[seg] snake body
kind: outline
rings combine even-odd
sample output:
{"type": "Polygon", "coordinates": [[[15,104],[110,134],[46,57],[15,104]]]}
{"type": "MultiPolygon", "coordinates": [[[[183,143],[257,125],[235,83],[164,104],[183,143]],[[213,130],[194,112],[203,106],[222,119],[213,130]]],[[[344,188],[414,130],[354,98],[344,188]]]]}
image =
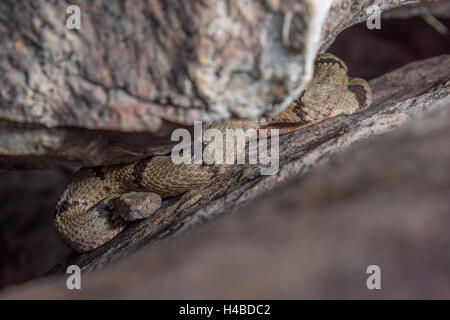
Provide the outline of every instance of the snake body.
{"type": "MultiPolygon", "coordinates": [[[[169,156],[150,156],[131,163],[90,168],[82,168],[76,173],[61,195],[55,210],[54,223],[58,234],[67,244],[77,251],[84,252],[98,247],[112,239],[126,227],[130,222],[150,215],[160,207],[161,199],[174,196],[208,183],[218,175],[218,165],[174,164],[169,156]]],[[[340,59],[330,54],[321,54],[316,58],[314,76],[299,98],[294,101],[284,110],[275,116],[254,121],[248,120],[236,120],[212,123],[210,127],[222,130],[226,128],[280,128],[280,134],[286,133],[331,117],[346,114],[351,114],[368,106],[372,100],[372,94],[368,84],[364,79],[348,77],[346,64],[340,59]]]]}

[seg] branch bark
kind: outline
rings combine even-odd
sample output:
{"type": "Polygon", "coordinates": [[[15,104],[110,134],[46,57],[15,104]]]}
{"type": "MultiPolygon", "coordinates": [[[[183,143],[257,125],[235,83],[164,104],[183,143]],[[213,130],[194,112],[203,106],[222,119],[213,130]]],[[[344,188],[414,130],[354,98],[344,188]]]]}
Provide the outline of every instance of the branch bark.
{"type": "Polygon", "coordinates": [[[280,137],[280,172],[274,176],[260,176],[260,166],[231,166],[226,172],[210,185],[198,190],[192,190],[176,198],[166,201],[153,217],[134,223],[112,241],[93,251],[79,255],[73,255],[53,268],[50,273],[65,272],[67,265],[76,264],[86,271],[95,270],[141,247],[165,238],[176,236],[197,225],[225,213],[234,211],[256,198],[271,191],[277,186],[291,179],[298,178],[329,159],[333,155],[347,148],[354,143],[365,140],[373,136],[385,133],[413,118],[426,112],[441,101],[447,101],[450,93],[450,55],[443,55],[407,65],[370,82],[375,98],[374,102],[367,110],[354,115],[330,119],[311,127],[280,137]]]}

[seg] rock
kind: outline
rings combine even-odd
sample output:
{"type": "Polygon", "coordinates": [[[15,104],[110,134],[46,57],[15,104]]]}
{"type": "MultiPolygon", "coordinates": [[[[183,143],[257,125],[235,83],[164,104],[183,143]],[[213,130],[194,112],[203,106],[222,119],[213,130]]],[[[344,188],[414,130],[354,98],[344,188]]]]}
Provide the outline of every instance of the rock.
{"type": "Polygon", "coordinates": [[[265,113],[281,109],[298,96],[307,81],[311,78],[313,61],[317,52],[325,50],[341,30],[367,18],[366,8],[373,3],[379,5],[383,11],[403,4],[403,0],[337,0],[294,0],[256,2],[215,0],[206,2],[198,1],[167,1],[157,0],[139,3],[124,3],[120,0],[87,2],[81,5],[81,31],[69,30],[64,23],[68,17],[66,4],[47,0],[36,3],[9,0],[0,2],[0,15],[4,17],[0,23],[0,142],[0,169],[48,168],[61,165],[75,167],[114,163],[139,157],[142,153],[157,154],[163,143],[167,147],[168,137],[174,124],[192,125],[194,120],[207,120],[231,117],[258,117],[265,113]],[[101,134],[90,130],[123,132],[118,139],[132,145],[131,150],[112,147],[113,151],[109,157],[98,155],[110,141],[110,133],[101,134]],[[148,145],[133,143],[133,132],[147,133],[148,145]],[[78,156],[80,147],[87,150],[83,157],[78,156]]]}

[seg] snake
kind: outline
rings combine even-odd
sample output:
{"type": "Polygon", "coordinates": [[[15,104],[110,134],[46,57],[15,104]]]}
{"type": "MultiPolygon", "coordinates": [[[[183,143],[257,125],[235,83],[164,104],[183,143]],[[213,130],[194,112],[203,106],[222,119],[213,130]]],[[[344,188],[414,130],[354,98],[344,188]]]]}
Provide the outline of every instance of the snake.
{"type": "MultiPolygon", "coordinates": [[[[62,193],[57,203],[53,221],[58,235],[66,244],[78,252],[86,252],[102,246],[118,235],[133,221],[148,217],[160,208],[163,199],[179,195],[189,190],[198,188],[210,182],[221,173],[216,164],[211,165],[182,163],[175,164],[169,155],[150,156],[128,163],[82,168],[76,172],[62,193]]],[[[369,106],[374,98],[369,85],[364,79],[348,77],[348,66],[339,58],[329,52],[317,56],[314,63],[314,75],[298,98],[293,101],[283,110],[277,114],[257,120],[249,120],[237,119],[225,121],[216,121],[209,124],[209,128],[216,128],[222,131],[228,128],[258,129],[271,128],[279,128],[281,134],[285,134],[336,116],[353,114],[369,106]]]]}

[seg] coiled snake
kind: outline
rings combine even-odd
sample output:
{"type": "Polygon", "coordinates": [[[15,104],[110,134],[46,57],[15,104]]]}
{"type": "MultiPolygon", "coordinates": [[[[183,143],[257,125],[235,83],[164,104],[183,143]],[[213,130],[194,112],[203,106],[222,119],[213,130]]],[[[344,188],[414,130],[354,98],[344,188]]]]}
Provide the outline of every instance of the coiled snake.
{"type": "MultiPolygon", "coordinates": [[[[161,199],[177,195],[207,183],[217,175],[217,165],[174,164],[169,156],[155,156],[145,158],[132,163],[81,169],[77,172],[62,194],[56,206],[54,221],[58,234],[70,246],[80,252],[89,251],[107,242],[123,230],[131,221],[144,218],[155,212],[161,205],[161,199]]],[[[338,115],[351,114],[368,106],[372,100],[372,94],[368,84],[364,79],[348,77],[346,64],[340,59],[331,54],[321,54],[316,58],[314,76],[299,98],[291,103],[285,110],[271,118],[263,118],[258,121],[244,120],[234,120],[222,123],[216,122],[209,126],[223,130],[227,128],[280,128],[280,134],[287,133],[338,115]]]]}

